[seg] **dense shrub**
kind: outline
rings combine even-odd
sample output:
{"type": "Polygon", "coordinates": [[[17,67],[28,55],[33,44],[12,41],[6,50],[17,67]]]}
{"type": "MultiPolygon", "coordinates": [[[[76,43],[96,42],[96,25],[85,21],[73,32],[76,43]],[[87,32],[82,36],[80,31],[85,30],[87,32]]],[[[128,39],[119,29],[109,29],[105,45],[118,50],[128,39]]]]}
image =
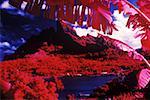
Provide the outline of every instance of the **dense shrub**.
{"type": "Polygon", "coordinates": [[[91,55],[91,59],[87,58],[87,53],[86,53],[75,55],[59,53],[56,52],[62,48],[60,45],[59,47],[51,45],[52,46],[47,47],[44,45],[39,51],[34,54],[26,55],[25,58],[19,59],[14,60],[4,61],[0,63],[0,76],[1,80],[3,80],[11,84],[12,86],[9,92],[11,93],[5,93],[5,98],[10,97],[9,95],[12,94],[11,98],[18,99],[36,99],[38,98],[42,100],[54,100],[58,98],[57,90],[58,91],[62,91],[60,90],[64,89],[63,85],[61,81],[58,77],[63,76],[70,75],[68,76],[85,75],[100,75],[104,73],[111,73],[115,74],[122,73],[126,74],[133,70],[143,68],[143,66],[140,66],[144,63],[132,59],[132,58],[128,57],[126,53],[118,54],[113,50],[109,49],[105,51],[106,54],[102,56],[100,54],[96,59],[92,59],[92,56],[96,54],[92,53],[91,55]],[[55,81],[47,82],[43,79],[48,77],[54,77],[55,81]]]}

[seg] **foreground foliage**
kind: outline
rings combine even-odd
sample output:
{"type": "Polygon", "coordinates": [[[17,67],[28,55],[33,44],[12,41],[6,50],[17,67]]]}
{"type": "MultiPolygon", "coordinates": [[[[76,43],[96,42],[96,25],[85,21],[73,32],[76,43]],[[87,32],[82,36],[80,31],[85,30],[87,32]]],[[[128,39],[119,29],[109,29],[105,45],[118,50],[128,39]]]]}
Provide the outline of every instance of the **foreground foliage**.
{"type": "Polygon", "coordinates": [[[112,49],[108,49],[103,52],[88,53],[78,54],[79,55],[64,54],[60,52],[63,47],[62,46],[58,46],[50,45],[52,46],[43,45],[39,50],[39,51],[33,54],[29,54],[27,55],[23,58],[19,58],[15,60],[11,60],[5,61],[0,63],[0,79],[10,83],[11,85],[11,89],[5,93],[7,98],[9,97],[10,98],[14,97],[14,99],[35,99],[39,98],[44,100],[48,99],[50,100],[54,100],[58,98],[58,96],[57,92],[63,89],[64,88],[62,83],[59,79],[60,76],[69,76],[88,75],[92,75],[113,74],[127,74],[133,71],[134,70],[138,70],[144,68],[144,66],[143,62],[136,61],[131,58],[124,52],[118,51],[117,53],[116,51],[112,49]],[[50,77],[54,78],[54,82],[47,82],[43,79],[48,77],[50,78],[50,77]]]}

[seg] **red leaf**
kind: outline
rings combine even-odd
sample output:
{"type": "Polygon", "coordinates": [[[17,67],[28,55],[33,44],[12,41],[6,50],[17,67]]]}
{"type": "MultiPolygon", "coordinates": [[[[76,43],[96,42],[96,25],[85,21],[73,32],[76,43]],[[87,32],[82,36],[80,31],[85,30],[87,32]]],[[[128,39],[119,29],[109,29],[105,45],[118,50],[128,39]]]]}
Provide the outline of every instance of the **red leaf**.
{"type": "Polygon", "coordinates": [[[138,84],[139,88],[145,88],[150,81],[150,70],[148,69],[142,69],[139,75],[138,80],[138,84]]]}
{"type": "Polygon", "coordinates": [[[123,10],[123,6],[121,1],[119,2],[118,3],[118,8],[120,14],[123,10]]]}
{"type": "Polygon", "coordinates": [[[22,4],[24,0],[9,0],[9,3],[15,7],[20,9],[21,8],[21,4],[22,4]]]}
{"type": "Polygon", "coordinates": [[[30,9],[30,13],[36,16],[39,16],[41,13],[41,3],[39,6],[38,0],[35,0],[34,4],[31,10],[30,9]]]}
{"type": "Polygon", "coordinates": [[[56,6],[51,5],[50,9],[49,18],[51,19],[55,19],[55,12],[56,6]]]}
{"type": "Polygon", "coordinates": [[[86,6],[82,6],[82,7],[81,16],[80,14],[78,21],[78,23],[81,27],[83,25],[83,21],[85,16],[85,12],[86,6]]]}
{"type": "Polygon", "coordinates": [[[93,11],[92,22],[92,27],[95,29],[100,30],[100,24],[101,22],[100,15],[97,11],[93,11]]]}
{"type": "Polygon", "coordinates": [[[68,5],[67,3],[66,8],[66,13],[65,20],[70,21],[68,22],[74,23],[73,14],[73,10],[74,6],[72,5],[68,5]]]}
{"type": "Polygon", "coordinates": [[[88,12],[87,21],[87,25],[88,27],[91,26],[91,15],[92,15],[89,8],[88,7],[88,12]]]}
{"type": "Polygon", "coordinates": [[[0,79],[0,90],[3,90],[4,93],[9,91],[11,87],[11,84],[5,81],[0,79]]]}

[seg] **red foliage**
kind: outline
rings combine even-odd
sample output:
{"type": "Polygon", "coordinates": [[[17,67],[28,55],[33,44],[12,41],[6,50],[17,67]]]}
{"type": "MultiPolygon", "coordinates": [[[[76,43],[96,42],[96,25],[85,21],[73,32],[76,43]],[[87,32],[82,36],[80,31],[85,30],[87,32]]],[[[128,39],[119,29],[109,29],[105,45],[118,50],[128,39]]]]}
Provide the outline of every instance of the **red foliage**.
{"type": "Polygon", "coordinates": [[[61,46],[55,46],[55,48],[52,44],[50,47],[43,46],[39,51],[34,54],[28,55],[25,58],[21,59],[12,60],[1,62],[0,65],[1,70],[0,71],[1,80],[3,80],[9,82],[12,86],[11,90],[14,90],[14,94],[13,94],[15,99],[19,98],[20,100],[21,98],[28,99],[34,99],[39,98],[44,100],[46,99],[53,100],[58,98],[58,93],[57,95],[56,90],[60,90],[64,89],[64,87],[60,79],[56,77],[69,75],[73,76],[80,75],[100,75],[104,73],[122,73],[126,74],[133,70],[143,68],[142,66],[143,62],[138,62],[129,57],[128,57],[127,53],[122,52],[120,51],[116,52],[115,50],[111,49],[106,50],[102,52],[93,53],[77,54],[79,55],[61,54],[51,53],[51,52],[56,50],[56,51],[62,48],[61,46]],[[43,81],[45,80],[43,79],[47,77],[55,77],[55,83],[51,82],[50,83],[43,81]],[[129,70],[126,70],[122,69],[123,66],[125,68],[129,70]],[[91,59],[87,59],[87,57],[89,58],[91,59]],[[59,49],[54,49],[57,48],[59,49]]]}
{"type": "MultiPolygon", "coordinates": [[[[14,6],[18,8],[21,8],[21,4],[25,1],[27,2],[27,7],[26,5],[25,11],[26,11],[34,15],[39,16],[41,15],[43,10],[42,9],[43,4],[46,4],[46,6],[44,10],[43,16],[50,19],[56,19],[68,21],[72,23],[75,23],[76,20],[80,26],[83,25],[83,21],[86,16],[85,15],[85,10],[87,7],[89,11],[90,8],[90,13],[88,10],[87,26],[91,26],[96,29],[100,30],[100,25],[102,25],[102,31],[104,32],[109,31],[108,34],[112,34],[112,30],[116,28],[114,27],[111,13],[109,9],[110,7],[110,3],[112,2],[113,4],[118,6],[118,8],[119,12],[124,11],[125,14],[132,15],[136,15],[136,13],[143,22],[143,19],[149,22],[150,20],[144,16],[146,15],[149,17],[150,14],[149,9],[149,0],[138,0],[137,4],[140,6],[140,10],[143,11],[141,12],[134,6],[129,2],[126,0],[60,0],[46,0],[44,3],[44,0],[40,0],[40,2],[37,1],[39,0],[35,0],[35,2],[32,1],[34,0],[10,0],[9,3],[14,6]],[[80,12],[79,10],[81,7],[82,6],[81,14],[78,13],[80,12]],[[142,14],[142,12],[143,12],[145,14],[142,14]],[[75,12],[74,10],[75,8],[75,12]]],[[[134,22],[141,22],[136,20],[135,20],[134,22]]],[[[138,25],[142,27],[142,25],[143,24],[139,23],[141,25],[138,25]]],[[[146,25],[145,23],[144,25],[146,25]]]]}
{"type": "Polygon", "coordinates": [[[0,90],[1,90],[5,93],[10,90],[11,86],[11,84],[6,81],[0,79],[0,90]]]}
{"type": "MultiPolygon", "coordinates": [[[[133,100],[138,99],[133,95],[136,95],[129,92],[127,93],[126,93],[116,96],[113,97],[113,100],[133,100]]],[[[139,99],[141,99],[140,97],[139,99]]]]}
{"type": "Polygon", "coordinates": [[[149,11],[150,7],[149,4],[150,6],[150,1],[148,0],[138,0],[137,2],[137,6],[138,5],[140,10],[150,18],[150,9],[149,11]]]}
{"type": "MultiPolygon", "coordinates": [[[[5,62],[0,66],[1,68],[1,79],[6,80],[12,85],[10,92],[13,90],[14,91],[12,95],[14,96],[10,98],[13,98],[17,100],[20,99],[32,99],[49,100],[56,100],[58,97],[57,93],[54,92],[56,92],[56,88],[54,84],[56,83],[49,83],[45,82],[43,78],[36,76],[32,74],[32,69],[33,71],[34,67],[32,63],[32,61],[26,64],[26,61],[28,60],[23,60],[19,59],[15,61],[10,61],[13,63],[11,64],[5,62]]],[[[7,97],[7,93],[6,96],[7,97]]],[[[11,97],[8,97],[9,98],[11,97]]]]}

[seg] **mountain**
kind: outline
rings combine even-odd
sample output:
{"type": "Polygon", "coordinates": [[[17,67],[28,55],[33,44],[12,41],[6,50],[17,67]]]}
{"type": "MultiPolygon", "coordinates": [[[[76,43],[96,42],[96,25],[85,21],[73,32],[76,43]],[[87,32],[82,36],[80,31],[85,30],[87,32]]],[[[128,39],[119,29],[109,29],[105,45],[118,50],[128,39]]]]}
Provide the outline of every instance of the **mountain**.
{"type": "MultiPolygon", "coordinates": [[[[74,29],[73,31],[73,28],[65,23],[59,22],[57,22],[57,26],[56,30],[52,27],[48,28],[44,30],[36,36],[33,36],[27,40],[27,42],[18,48],[13,55],[16,55],[16,57],[22,57],[28,54],[31,54],[37,52],[37,50],[41,48],[44,42],[47,42],[48,45],[52,45],[51,44],[55,45],[59,45],[63,46],[63,47],[62,51],[66,53],[81,54],[81,53],[96,52],[104,51],[104,50],[109,48],[112,47],[115,49],[121,51],[116,47],[115,47],[112,45],[108,45],[107,41],[104,40],[104,38],[110,38],[108,37],[94,37],[90,35],[79,37],[76,33],[74,29]]],[[[5,57],[5,59],[11,58],[12,57],[12,55],[10,56],[5,57]]]]}

